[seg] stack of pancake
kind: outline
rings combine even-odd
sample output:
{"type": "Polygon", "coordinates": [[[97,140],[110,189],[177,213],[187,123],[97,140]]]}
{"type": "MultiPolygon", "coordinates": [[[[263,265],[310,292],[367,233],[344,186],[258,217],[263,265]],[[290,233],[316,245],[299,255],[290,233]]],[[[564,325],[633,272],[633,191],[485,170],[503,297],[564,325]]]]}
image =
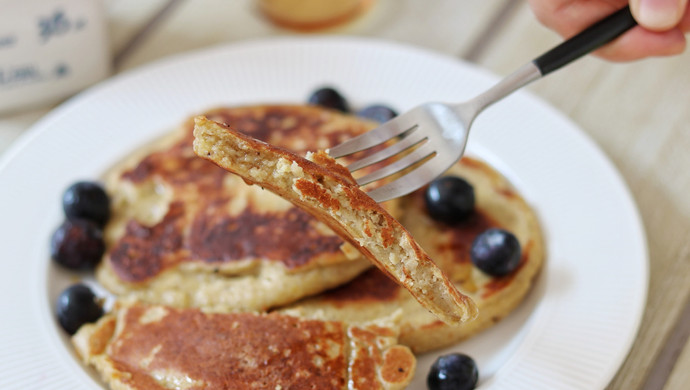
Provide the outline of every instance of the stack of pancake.
{"type": "MultiPolygon", "coordinates": [[[[193,154],[193,123],[190,119],[170,135],[134,153],[106,175],[106,187],[112,198],[113,217],[105,229],[107,252],[96,274],[99,282],[119,298],[112,312],[95,324],[85,325],[73,338],[78,353],[113,389],[289,388],[311,383],[313,388],[402,388],[411,380],[416,365],[413,354],[457,343],[498,321],[516,307],[524,297],[543,262],[543,243],[536,216],[502,176],[483,162],[466,157],[447,172],[467,179],[474,187],[478,206],[470,220],[452,227],[433,221],[424,210],[423,189],[406,197],[383,204],[386,210],[400,221],[446,276],[479,307],[479,317],[459,325],[448,325],[429,313],[413,296],[312,215],[289,202],[222,169],[193,154]],[[490,227],[502,227],[516,235],[523,249],[521,266],[510,275],[499,278],[488,276],[471,265],[468,248],[476,235],[490,227]]],[[[373,128],[376,124],[322,108],[307,106],[253,106],[215,109],[204,114],[212,121],[223,123],[250,136],[300,154],[326,148],[373,128]]]]}

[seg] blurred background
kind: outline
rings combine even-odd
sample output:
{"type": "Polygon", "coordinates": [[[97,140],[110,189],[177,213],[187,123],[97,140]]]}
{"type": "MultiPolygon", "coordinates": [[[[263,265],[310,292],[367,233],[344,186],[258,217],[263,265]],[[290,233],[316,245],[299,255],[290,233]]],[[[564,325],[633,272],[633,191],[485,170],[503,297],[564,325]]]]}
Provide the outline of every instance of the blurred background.
{"type": "MultiPolygon", "coordinates": [[[[560,42],[561,38],[538,23],[524,0],[470,1],[446,0],[373,0],[303,1],[311,5],[303,11],[294,0],[22,0],[0,0],[4,15],[0,17],[0,160],[28,128],[59,103],[101,80],[172,55],[213,46],[266,37],[319,35],[348,35],[377,38],[422,47],[475,64],[504,76],[545,50],[560,42]]],[[[688,303],[690,289],[690,143],[690,51],[682,55],[617,64],[589,56],[527,88],[570,118],[602,148],[625,178],[640,209],[649,240],[651,278],[648,302],[640,332],[630,355],[611,384],[611,389],[687,389],[690,382],[690,307],[688,303]]]]}

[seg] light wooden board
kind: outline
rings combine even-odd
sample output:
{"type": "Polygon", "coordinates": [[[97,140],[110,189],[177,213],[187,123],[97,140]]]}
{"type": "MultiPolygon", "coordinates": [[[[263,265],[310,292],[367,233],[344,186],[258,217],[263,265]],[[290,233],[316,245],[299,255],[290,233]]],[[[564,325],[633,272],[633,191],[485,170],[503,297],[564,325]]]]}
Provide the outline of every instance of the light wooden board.
{"type": "Polygon", "coordinates": [[[156,14],[169,0],[104,0],[105,10],[107,14],[109,36],[111,45],[111,51],[114,56],[126,47],[131,40],[145,27],[156,14]]]}
{"type": "Polygon", "coordinates": [[[690,339],[682,346],[678,346],[678,348],[683,350],[677,361],[670,377],[663,390],[687,390],[690,384],[690,339]]]}
{"type": "MultiPolygon", "coordinates": [[[[370,12],[347,26],[322,32],[324,34],[345,34],[381,38],[425,47],[445,53],[455,55],[470,47],[488,20],[503,6],[504,2],[461,2],[453,0],[436,0],[432,3],[415,0],[377,0],[370,12]]],[[[159,58],[190,50],[251,39],[282,35],[297,35],[301,34],[273,26],[264,19],[258,10],[256,0],[196,0],[182,2],[178,8],[122,65],[122,69],[132,68],[159,58]]]]}

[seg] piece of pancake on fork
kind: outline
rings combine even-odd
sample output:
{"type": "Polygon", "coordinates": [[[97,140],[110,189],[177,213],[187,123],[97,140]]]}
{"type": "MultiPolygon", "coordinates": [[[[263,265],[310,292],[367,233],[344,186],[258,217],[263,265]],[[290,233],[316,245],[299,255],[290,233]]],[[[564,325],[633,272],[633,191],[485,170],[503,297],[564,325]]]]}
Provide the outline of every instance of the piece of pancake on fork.
{"type": "Polygon", "coordinates": [[[309,154],[304,158],[289,151],[236,131],[231,127],[200,116],[195,119],[194,150],[197,155],[211,161],[251,182],[278,194],[303,208],[337,232],[354,246],[384,273],[411,293],[416,300],[443,322],[454,325],[473,319],[477,314],[476,306],[469,297],[459,292],[455,286],[435,264],[401,224],[361,190],[346,168],[338,164],[324,152],[309,154]]]}
{"type": "Polygon", "coordinates": [[[479,315],[475,320],[456,326],[448,326],[424,310],[408,292],[393,282],[377,269],[368,270],[347,284],[280,309],[303,316],[360,322],[364,322],[386,317],[396,310],[402,309],[400,343],[409,346],[416,354],[452,345],[494,325],[516,308],[526,297],[544,263],[544,240],[536,214],[510,183],[498,172],[487,164],[476,159],[465,157],[445,173],[462,178],[473,186],[476,201],[475,210],[468,219],[452,226],[434,220],[426,210],[423,188],[401,199],[401,207],[404,211],[401,222],[460,290],[469,295],[479,308],[479,315]],[[486,274],[473,265],[470,258],[470,248],[477,235],[490,228],[501,228],[515,235],[521,245],[521,262],[517,269],[506,276],[496,277],[486,274]]]}
{"type": "MultiPolygon", "coordinates": [[[[106,187],[112,199],[112,217],[105,229],[107,252],[97,271],[97,281],[117,296],[132,295],[145,302],[182,307],[198,307],[213,311],[267,310],[345,283],[372,265],[326,226],[304,211],[276,195],[247,184],[240,178],[195,155],[192,149],[193,122],[189,119],[176,131],[135,153],[112,169],[106,177],[106,187]]],[[[376,124],[324,108],[296,105],[273,105],[215,109],[205,113],[208,117],[240,129],[253,137],[287,148],[297,153],[333,145],[371,129],[376,124]]],[[[397,202],[388,202],[391,211],[397,202]]]]}

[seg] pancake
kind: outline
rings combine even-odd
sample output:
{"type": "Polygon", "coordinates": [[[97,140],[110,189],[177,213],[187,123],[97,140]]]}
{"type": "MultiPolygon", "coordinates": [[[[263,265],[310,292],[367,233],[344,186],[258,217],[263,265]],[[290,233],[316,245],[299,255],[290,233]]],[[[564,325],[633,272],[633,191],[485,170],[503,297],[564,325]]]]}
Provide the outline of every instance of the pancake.
{"type": "Polygon", "coordinates": [[[471,319],[476,316],[476,307],[470,298],[460,293],[446,276],[412,238],[408,231],[379,205],[361,190],[346,168],[338,164],[324,152],[309,153],[305,159],[293,153],[234,130],[230,127],[210,120],[204,117],[197,117],[195,121],[194,138],[194,150],[199,156],[214,162],[220,166],[291,201],[327,224],[355,247],[383,272],[408,291],[423,306],[437,318],[448,324],[457,324],[471,319]]]}
{"type": "Polygon", "coordinates": [[[118,304],[114,310],[96,323],[83,326],[71,339],[82,361],[96,369],[104,381],[114,390],[227,389],[402,389],[411,381],[416,365],[415,357],[407,347],[397,345],[397,329],[393,318],[362,325],[347,325],[341,322],[301,319],[283,314],[221,313],[206,313],[194,308],[178,308],[129,302],[118,304]]]}
{"type": "Polygon", "coordinates": [[[425,188],[403,198],[401,206],[405,211],[401,221],[458,288],[473,299],[479,309],[479,315],[475,320],[456,326],[448,326],[424,310],[409,293],[391,281],[377,269],[368,270],[350,283],[287,307],[292,312],[307,317],[325,318],[330,320],[369,321],[390,315],[393,311],[403,309],[400,342],[418,353],[452,345],[489,327],[510,313],[524,298],[542,266],[544,259],[543,239],[536,215],[505,178],[488,165],[478,160],[465,157],[446,173],[464,178],[473,185],[475,191],[476,207],[474,214],[465,222],[453,227],[432,220],[425,211],[424,198],[425,188]],[[504,277],[491,277],[472,265],[469,255],[470,244],[478,234],[490,227],[500,227],[512,232],[519,240],[522,250],[521,262],[517,270],[504,277]]]}
{"type": "MultiPolygon", "coordinates": [[[[192,149],[193,122],[189,120],[176,131],[135,153],[108,173],[105,186],[112,199],[112,217],[105,230],[106,254],[97,271],[97,280],[115,295],[133,295],[146,302],[183,307],[198,307],[215,311],[244,310],[263,310],[308,296],[347,282],[369,267],[369,263],[326,226],[299,208],[271,193],[246,184],[242,179],[196,156],[192,149]]],[[[329,110],[306,106],[252,106],[235,108],[221,108],[205,113],[209,118],[234,126],[255,137],[301,153],[311,149],[327,147],[370,129],[375,124],[329,110]]]]}

